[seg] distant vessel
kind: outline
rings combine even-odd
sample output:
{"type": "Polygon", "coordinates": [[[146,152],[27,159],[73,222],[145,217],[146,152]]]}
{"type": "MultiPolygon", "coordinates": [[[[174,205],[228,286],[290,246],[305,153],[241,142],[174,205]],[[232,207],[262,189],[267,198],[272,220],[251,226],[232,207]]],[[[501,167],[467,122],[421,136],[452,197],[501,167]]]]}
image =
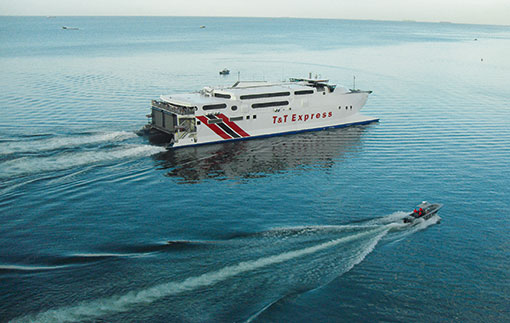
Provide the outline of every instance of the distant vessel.
{"type": "Polygon", "coordinates": [[[221,75],[227,75],[231,72],[226,68],[223,69],[223,70],[218,73],[221,75]]]}
{"type": "Polygon", "coordinates": [[[200,28],[203,29],[207,27],[205,25],[201,25],[200,28]]]}
{"type": "Polygon", "coordinates": [[[231,87],[217,88],[205,87],[201,91],[187,94],[162,95],[159,100],[153,100],[149,123],[146,129],[168,134],[172,137],[167,147],[172,148],[285,134],[370,123],[379,119],[359,114],[360,110],[366,102],[371,91],[351,90],[329,84],[329,80],[309,79],[291,79],[287,82],[270,83],[266,82],[237,82],[231,87]]]}
{"type": "Polygon", "coordinates": [[[67,30],[79,30],[79,28],[75,27],[71,27],[63,26],[62,29],[67,30]]]}

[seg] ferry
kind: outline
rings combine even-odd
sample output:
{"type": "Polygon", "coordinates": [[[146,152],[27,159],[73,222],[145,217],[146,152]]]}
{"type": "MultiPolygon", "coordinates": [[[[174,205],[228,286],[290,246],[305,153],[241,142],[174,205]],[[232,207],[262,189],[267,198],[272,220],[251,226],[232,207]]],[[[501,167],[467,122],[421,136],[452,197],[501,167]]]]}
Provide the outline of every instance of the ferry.
{"type": "Polygon", "coordinates": [[[198,92],[172,95],[163,95],[157,100],[152,100],[151,114],[147,115],[149,122],[144,129],[170,135],[170,139],[167,145],[168,149],[222,142],[272,136],[364,124],[375,122],[379,119],[362,115],[360,111],[372,91],[349,89],[331,84],[325,79],[315,79],[311,78],[293,78],[288,81],[273,83],[263,81],[255,82],[237,82],[229,87],[205,87],[198,92]]]}

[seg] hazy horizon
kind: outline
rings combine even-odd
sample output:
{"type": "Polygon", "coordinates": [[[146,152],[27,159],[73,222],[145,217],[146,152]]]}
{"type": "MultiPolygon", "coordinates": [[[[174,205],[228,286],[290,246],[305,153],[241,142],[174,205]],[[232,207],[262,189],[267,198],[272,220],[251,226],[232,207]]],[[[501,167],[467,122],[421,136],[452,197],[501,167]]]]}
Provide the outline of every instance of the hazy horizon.
{"type": "Polygon", "coordinates": [[[10,15],[0,14],[0,17],[49,17],[53,18],[64,17],[178,17],[201,18],[257,18],[264,19],[262,18],[275,19],[313,19],[336,20],[371,21],[404,22],[429,23],[444,23],[474,25],[492,25],[506,27],[504,26],[510,27],[510,24],[503,24],[499,25],[494,23],[478,23],[458,22],[445,20],[437,21],[429,21],[409,19],[387,19],[341,18],[308,17],[282,16],[214,16],[182,15],[112,15],[108,14],[98,15],[82,15],[78,14],[74,15],[44,15],[38,14],[28,15],[22,15],[14,14],[10,15]]]}
{"type": "Polygon", "coordinates": [[[313,2],[298,0],[293,1],[287,0],[276,1],[262,0],[255,2],[242,3],[232,0],[220,0],[213,2],[202,0],[191,0],[185,3],[161,0],[132,0],[128,2],[117,0],[104,1],[96,0],[91,0],[85,3],[77,0],[48,0],[44,1],[36,0],[19,0],[15,2],[4,0],[0,0],[0,15],[5,16],[169,16],[214,17],[295,18],[324,19],[364,20],[399,21],[408,20],[420,22],[446,22],[465,24],[510,25],[510,2],[503,0],[488,0],[483,3],[472,0],[448,0],[444,1],[436,0],[425,1],[415,0],[389,0],[382,3],[375,0],[361,0],[355,3],[342,0],[334,2],[330,0],[317,0],[313,2]]]}

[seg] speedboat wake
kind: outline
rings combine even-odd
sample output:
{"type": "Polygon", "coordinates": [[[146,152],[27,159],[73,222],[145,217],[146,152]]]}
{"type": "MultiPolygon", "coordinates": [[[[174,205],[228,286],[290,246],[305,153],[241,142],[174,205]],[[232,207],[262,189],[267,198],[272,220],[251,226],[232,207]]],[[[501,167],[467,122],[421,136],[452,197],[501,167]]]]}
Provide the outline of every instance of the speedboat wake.
{"type": "MultiPolygon", "coordinates": [[[[402,220],[406,214],[401,212],[369,223],[325,226],[309,226],[278,228],[262,232],[244,235],[210,244],[205,249],[192,249],[195,257],[180,258],[180,265],[171,263],[170,281],[135,290],[126,290],[118,294],[93,300],[85,300],[15,319],[14,322],[48,322],[52,321],[71,322],[100,319],[116,321],[128,318],[130,311],[139,311],[141,307],[161,305],[170,317],[180,317],[189,321],[218,320],[229,317],[233,321],[251,320],[286,295],[298,292],[304,292],[326,284],[347,272],[366,258],[383,238],[393,232],[401,232],[410,226],[402,220]],[[239,303],[242,298],[250,301],[239,303]],[[203,264],[207,264],[205,273],[203,264]]],[[[141,286],[150,286],[150,282],[144,282],[141,286]]]]}

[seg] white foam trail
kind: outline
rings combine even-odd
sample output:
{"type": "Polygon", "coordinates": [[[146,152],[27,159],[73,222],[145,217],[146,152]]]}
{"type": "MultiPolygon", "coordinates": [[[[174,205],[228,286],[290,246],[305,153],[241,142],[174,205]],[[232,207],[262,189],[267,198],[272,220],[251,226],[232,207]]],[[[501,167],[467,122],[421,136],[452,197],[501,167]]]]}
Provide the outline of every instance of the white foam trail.
{"type": "Polygon", "coordinates": [[[401,221],[405,216],[409,214],[409,212],[398,211],[393,213],[392,213],[385,216],[384,217],[375,219],[367,222],[367,224],[372,225],[379,225],[384,224],[395,223],[401,221]]]}
{"type": "Polygon", "coordinates": [[[316,225],[296,226],[280,228],[274,228],[263,233],[267,235],[272,234],[279,234],[291,231],[293,232],[308,233],[318,232],[318,231],[322,232],[330,230],[333,231],[340,231],[352,229],[370,229],[379,228],[382,224],[372,224],[357,224],[335,225],[316,225]]]}
{"type": "Polygon", "coordinates": [[[411,228],[408,232],[408,234],[411,234],[425,229],[432,225],[436,224],[436,223],[440,222],[441,218],[436,214],[427,220],[419,219],[417,219],[421,222],[419,222],[411,228]]]}
{"type": "Polygon", "coordinates": [[[0,178],[5,178],[15,176],[35,173],[56,171],[80,166],[97,164],[121,159],[132,158],[152,155],[166,150],[162,147],[146,145],[126,145],[121,148],[113,150],[95,151],[90,151],[75,153],[67,153],[54,156],[44,157],[23,157],[7,161],[0,164],[0,178]]]}
{"type": "MultiPolygon", "coordinates": [[[[357,254],[354,258],[351,259],[351,263],[347,265],[344,269],[339,275],[343,274],[350,271],[355,266],[360,263],[365,259],[367,255],[371,253],[380,240],[388,233],[391,228],[391,225],[387,225],[385,230],[380,233],[370,240],[367,246],[363,248],[361,252],[357,254]]],[[[247,319],[245,322],[247,323],[251,322],[255,319],[261,314],[277,302],[283,298],[279,298],[265,306],[247,319]]],[[[335,227],[334,225],[330,227],[335,227]]],[[[345,226],[340,226],[343,227],[345,226]]]]}
{"type": "Polygon", "coordinates": [[[37,152],[79,146],[104,142],[117,141],[123,141],[137,136],[134,132],[120,131],[118,132],[100,133],[87,135],[71,136],[64,136],[46,139],[38,139],[5,143],[0,146],[0,153],[4,154],[8,154],[24,152],[37,152]]]}
{"type": "Polygon", "coordinates": [[[417,232],[425,229],[431,226],[440,222],[441,218],[436,214],[427,220],[417,219],[418,223],[413,225],[405,223],[398,222],[393,224],[393,228],[400,229],[405,229],[397,233],[391,235],[390,241],[393,243],[400,241],[406,237],[417,232]]]}
{"type": "Polygon", "coordinates": [[[103,253],[89,254],[85,253],[79,254],[74,254],[70,255],[73,257],[90,258],[138,258],[150,257],[155,252],[147,252],[143,253],[103,253]]]}
{"type": "Polygon", "coordinates": [[[77,257],[89,258],[93,258],[120,257],[138,257],[139,255],[140,254],[128,253],[76,253],[78,254],[73,254],[70,256],[77,257]]]}
{"type": "Polygon", "coordinates": [[[196,289],[201,287],[210,286],[242,273],[254,270],[271,265],[280,263],[311,254],[333,247],[340,244],[350,242],[371,235],[375,235],[370,244],[350,265],[348,270],[363,260],[373,249],[377,243],[389,230],[387,226],[382,226],[377,229],[333,240],[314,246],[248,261],[225,267],[217,271],[206,273],[199,276],[191,277],[179,282],[171,282],[162,284],[137,292],[130,292],[121,296],[115,296],[108,298],[85,302],[77,305],[46,311],[33,316],[26,316],[13,320],[13,322],[73,322],[92,319],[110,314],[128,311],[131,307],[141,304],[148,304],[165,297],[196,289]]]}
{"type": "Polygon", "coordinates": [[[67,266],[32,266],[12,265],[0,265],[0,270],[6,270],[27,271],[33,271],[52,270],[64,268],[67,266]]]}
{"type": "Polygon", "coordinates": [[[264,312],[269,308],[279,301],[285,297],[281,297],[273,301],[266,305],[254,314],[248,318],[245,322],[245,323],[249,323],[251,322],[264,312]]]}

